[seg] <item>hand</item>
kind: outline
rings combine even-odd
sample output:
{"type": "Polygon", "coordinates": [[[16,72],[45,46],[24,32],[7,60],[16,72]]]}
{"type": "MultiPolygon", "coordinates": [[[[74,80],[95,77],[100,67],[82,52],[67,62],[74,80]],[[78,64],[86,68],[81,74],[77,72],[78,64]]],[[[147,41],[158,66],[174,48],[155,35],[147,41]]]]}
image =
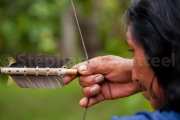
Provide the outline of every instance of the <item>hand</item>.
{"type": "MultiPolygon", "coordinates": [[[[93,58],[94,59],[89,60],[89,64],[88,62],[83,62],[76,65],[71,68],[76,69],[78,69],[78,71],[82,76],[79,77],[79,82],[82,87],[83,87],[83,92],[85,96],[85,98],[81,99],[80,104],[80,106],[85,107],[86,107],[88,100],[89,96],[91,98],[89,106],[91,106],[100,102],[104,100],[112,100],[114,99],[126,97],[134,94],[139,92],[140,90],[139,85],[137,82],[133,82],[132,79],[132,74],[133,60],[129,59],[125,59],[117,56],[112,56],[108,55],[110,56],[105,56],[93,58]]],[[[65,84],[69,84],[72,80],[76,78],[76,76],[64,76],[63,79],[65,84]]]]}

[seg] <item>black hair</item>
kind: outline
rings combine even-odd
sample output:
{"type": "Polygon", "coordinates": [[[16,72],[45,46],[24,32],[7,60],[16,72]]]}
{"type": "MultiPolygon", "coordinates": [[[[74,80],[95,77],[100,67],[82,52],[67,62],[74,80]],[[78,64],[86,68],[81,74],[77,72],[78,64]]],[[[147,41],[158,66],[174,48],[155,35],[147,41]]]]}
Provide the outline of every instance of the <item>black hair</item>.
{"type": "Polygon", "coordinates": [[[153,70],[160,86],[163,88],[164,94],[164,102],[159,110],[172,110],[180,112],[180,0],[133,0],[126,12],[127,25],[130,26],[131,35],[132,35],[134,43],[138,44],[144,49],[147,59],[146,59],[150,66],[153,70]],[[152,61],[153,58],[157,58],[161,61],[165,58],[169,58],[170,62],[169,66],[162,63],[160,63],[158,66],[153,64],[152,61]]]}

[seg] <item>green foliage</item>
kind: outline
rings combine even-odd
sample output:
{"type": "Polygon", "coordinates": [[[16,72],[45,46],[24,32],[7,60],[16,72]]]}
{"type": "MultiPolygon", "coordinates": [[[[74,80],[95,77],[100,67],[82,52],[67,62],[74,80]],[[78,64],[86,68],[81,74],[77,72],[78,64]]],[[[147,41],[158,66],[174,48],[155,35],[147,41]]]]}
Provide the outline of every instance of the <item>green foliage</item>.
{"type": "MultiPolygon", "coordinates": [[[[82,96],[80,85],[79,87],[78,83],[76,79],[72,84],[65,86],[64,88],[51,90],[49,89],[34,89],[36,90],[28,89],[23,89],[16,86],[8,87],[1,84],[0,85],[0,91],[1,89],[0,96],[1,96],[0,103],[1,106],[0,109],[1,114],[0,117],[1,120],[12,120],[10,119],[17,120],[40,120],[38,119],[47,120],[54,120],[59,119],[72,120],[77,120],[82,119],[83,115],[85,109],[80,107],[78,104],[79,100],[81,99],[83,95],[82,96]]],[[[99,120],[109,119],[114,115],[130,115],[138,111],[139,110],[146,110],[149,107],[148,104],[145,100],[141,95],[134,95],[134,96],[117,100],[111,101],[106,101],[92,107],[90,107],[87,113],[87,117],[86,120],[100,119],[99,120]],[[148,106],[146,109],[145,108],[145,106],[148,106]]]]}
{"type": "Polygon", "coordinates": [[[19,51],[30,52],[35,52],[50,53],[55,52],[58,48],[58,44],[55,44],[58,42],[59,38],[59,31],[60,33],[59,27],[56,26],[59,25],[60,21],[59,22],[59,17],[68,7],[69,2],[65,0],[57,0],[47,1],[49,0],[29,1],[20,0],[17,2],[12,1],[8,0],[10,1],[4,1],[5,6],[2,6],[1,9],[0,16],[1,16],[0,23],[0,50],[1,48],[0,54],[8,53],[11,54],[16,55],[19,51]],[[44,47],[47,46],[48,44],[48,47],[44,47]]]}

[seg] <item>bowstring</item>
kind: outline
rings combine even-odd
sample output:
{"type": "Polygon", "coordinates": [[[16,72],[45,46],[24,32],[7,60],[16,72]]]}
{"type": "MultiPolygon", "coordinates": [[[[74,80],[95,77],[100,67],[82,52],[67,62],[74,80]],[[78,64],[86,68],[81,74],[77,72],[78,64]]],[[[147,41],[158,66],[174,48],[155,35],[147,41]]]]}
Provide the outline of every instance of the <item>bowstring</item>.
{"type": "Polygon", "coordinates": [[[86,116],[86,115],[90,101],[90,98],[88,98],[88,100],[85,110],[83,118],[83,120],[85,120],[86,116]]]}
{"type": "MultiPolygon", "coordinates": [[[[89,63],[89,60],[86,48],[82,34],[81,30],[77,16],[75,8],[73,2],[73,0],[71,0],[71,4],[73,9],[76,21],[78,28],[81,39],[81,40],[83,47],[86,57],[87,62],[89,63]]],[[[90,103],[90,98],[88,98],[88,100],[84,114],[83,119],[81,120],[85,120],[86,115],[88,108],[88,107],[90,103]]]]}
{"type": "Polygon", "coordinates": [[[72,0],[71,1],[71,2],[74,13],[77,24],[79,32],[81,39],[83,47],[86,57],[87,62],[89,63],[89,60],[86,48],[82,34],[81,30],[77,16],[75,8],[72,0]]]}

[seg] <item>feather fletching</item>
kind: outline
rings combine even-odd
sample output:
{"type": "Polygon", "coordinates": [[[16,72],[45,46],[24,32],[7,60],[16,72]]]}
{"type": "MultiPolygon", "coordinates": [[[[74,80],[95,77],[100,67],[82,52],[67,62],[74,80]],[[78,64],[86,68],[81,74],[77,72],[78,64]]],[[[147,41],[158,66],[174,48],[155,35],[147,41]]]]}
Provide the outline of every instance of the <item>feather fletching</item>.
{"type": "MultiPolygon", "coordinates": [[[[16,57],[15,59],[9,67],[15,67],[20,68],[24,67],[33,68],[39,67],[40,68],[60,68],[70,60],[69,58],[64,58],[59,56],[55,56],[43,54],[35,54],[23,53],[19,53],[16,57]]],[[[44,76],[26,75],[11,75],[9,76],[13,78],[11,80],[9,77],[8,84],[9,85],[10,85],[14,82],[11,82],[14,80],[17,85],[23,88],[59,88],[64,85],[62,80],[62,76],[55,75],[53,76],[44,76]]]]}

